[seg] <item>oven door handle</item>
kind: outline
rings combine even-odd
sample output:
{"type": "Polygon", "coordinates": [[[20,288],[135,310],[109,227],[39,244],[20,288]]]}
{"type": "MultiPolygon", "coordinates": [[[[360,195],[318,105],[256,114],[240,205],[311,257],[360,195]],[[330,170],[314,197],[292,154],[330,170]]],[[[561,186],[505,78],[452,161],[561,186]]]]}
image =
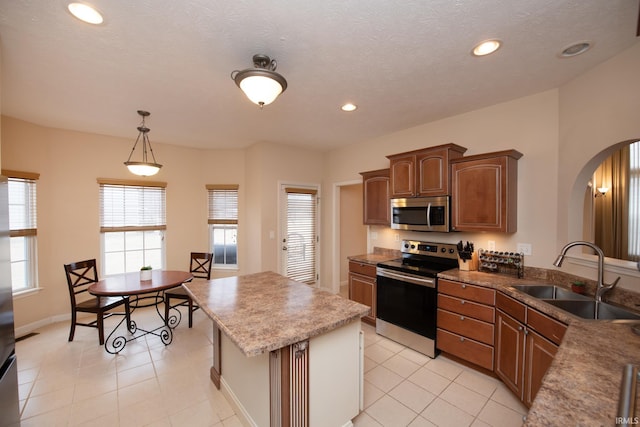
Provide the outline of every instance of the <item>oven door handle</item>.
{"type": "Polygon", "coordinates": [[[414,284],[431,288],[435,288],[435,281],[432,279],[424,278],[420,278],[415,276],[411,276],[395,273],[389,270],[377,268],[377,275],[384,277],[414,284]]]}

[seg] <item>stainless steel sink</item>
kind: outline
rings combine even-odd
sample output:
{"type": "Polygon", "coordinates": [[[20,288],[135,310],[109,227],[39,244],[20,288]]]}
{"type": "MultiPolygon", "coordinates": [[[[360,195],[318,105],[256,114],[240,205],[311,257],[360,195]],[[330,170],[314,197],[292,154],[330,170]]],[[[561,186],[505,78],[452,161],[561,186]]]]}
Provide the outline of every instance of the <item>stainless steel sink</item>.
{"type": "Polygon", "coordinates": [[[551,300],[592,300],[592,298],[576,293],[564,288],[553,285],[512,285],[512,287],[519,291],[540,299],[551,300]]]}
{"type": "Polygon", "coordinates": [[[585,319],[591,319],[612,320],[621,319],[640,320],[640,315],[637,314],[623,308],[606,303],[593,300],[570,300],[551,299],[543,301],[585,319]]]}

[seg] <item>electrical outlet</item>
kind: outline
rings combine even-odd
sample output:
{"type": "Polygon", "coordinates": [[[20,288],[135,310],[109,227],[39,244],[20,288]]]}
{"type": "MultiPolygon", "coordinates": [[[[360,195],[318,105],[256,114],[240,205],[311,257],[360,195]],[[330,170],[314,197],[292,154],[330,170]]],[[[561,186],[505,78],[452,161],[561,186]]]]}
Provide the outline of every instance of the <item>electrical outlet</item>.
{"type": "Polygon", "coordinates": [[[518,243],[517,246],[517,252],[528,256],[532,255],[532,245],[529,243],[518,243]]]}
{"type": "Polygon", "coordinates": [[[495,251],[495,241],[491,240],[489,240],[487,246],[487,250],[491,251],[495,251]]]}
{"type": "Polygon", "coordinates": [[[378,233],[376,231],[372,231],[374,232],[371,232],[370,237],[371,235],[371,240],[377,240],[378,238],[378,233]]]}
{"type": "Polygon", "coordinates": [[[395,236],[395,240],[396,242],[400,241],[400,237],[399,234],[396,233],[395,236]]]}

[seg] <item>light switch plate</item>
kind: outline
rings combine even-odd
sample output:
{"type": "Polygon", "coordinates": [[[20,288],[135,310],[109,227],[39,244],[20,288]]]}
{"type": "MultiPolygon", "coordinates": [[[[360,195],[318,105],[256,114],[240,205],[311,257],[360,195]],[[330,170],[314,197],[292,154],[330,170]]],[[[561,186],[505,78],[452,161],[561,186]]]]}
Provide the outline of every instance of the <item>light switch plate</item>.
{"type": "Polygon", "coordinates": [[[495,241],[491,240],[488,241],[487,250],[491,251],[495,251],[495,241]]]}

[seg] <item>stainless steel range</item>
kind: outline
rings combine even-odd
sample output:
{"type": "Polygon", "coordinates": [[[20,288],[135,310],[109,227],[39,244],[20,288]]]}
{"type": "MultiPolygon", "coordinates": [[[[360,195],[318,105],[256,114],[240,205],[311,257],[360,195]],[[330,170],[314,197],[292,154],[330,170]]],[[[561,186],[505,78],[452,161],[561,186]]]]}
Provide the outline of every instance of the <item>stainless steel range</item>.
{"type": "Polygon", "coordinates": [[[401,248],[402,258],[377,264],[376,327],[377,333],[393,340],[433,358],[436,356],[437,273],[458,267],[456,244],[404,240],[401,248]]]}

